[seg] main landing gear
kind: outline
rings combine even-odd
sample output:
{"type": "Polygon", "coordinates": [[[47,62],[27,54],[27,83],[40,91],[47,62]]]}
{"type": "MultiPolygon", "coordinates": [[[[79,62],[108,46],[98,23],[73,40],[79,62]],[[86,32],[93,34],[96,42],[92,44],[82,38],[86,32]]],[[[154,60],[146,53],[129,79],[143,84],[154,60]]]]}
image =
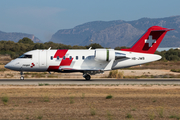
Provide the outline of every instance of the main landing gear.
{"type": "Polygon", "coordinates": [[[88,74],[84,74],[83,76],[85,79],[86,80],[90,80],[91,78],[92,77],[88,74]]]}
{"type": "Polygon", "coordinates": [[[23,71],[20,72],[21,75],[20,80],[24,80],[23,71]]]}
{"type": "Polygon", "coordinates": [[[90,80],[91,78],[91,76],[89,75],[101,74],[105,72],[102,70],[90,70],[92,71],[85,70],[87,71],[83,71],[83,76],[85,79],[86,80],[90,80]]]}

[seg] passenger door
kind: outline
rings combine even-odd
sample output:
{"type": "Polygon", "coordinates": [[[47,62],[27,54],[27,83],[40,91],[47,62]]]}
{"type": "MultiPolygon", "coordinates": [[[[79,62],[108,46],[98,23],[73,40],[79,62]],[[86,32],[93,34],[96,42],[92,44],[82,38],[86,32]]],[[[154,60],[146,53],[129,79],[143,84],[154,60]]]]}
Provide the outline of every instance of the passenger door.
{"type": "Polygon", "coordinates": [[[39,53],[39,64],[40,62],[39,66],[42,67],[46,67],[47,65],[47,61],[46,58],[47,60],[46,55],[47,53],[46,52],[48,51],[44,50],[40,50],[39,53]]]}

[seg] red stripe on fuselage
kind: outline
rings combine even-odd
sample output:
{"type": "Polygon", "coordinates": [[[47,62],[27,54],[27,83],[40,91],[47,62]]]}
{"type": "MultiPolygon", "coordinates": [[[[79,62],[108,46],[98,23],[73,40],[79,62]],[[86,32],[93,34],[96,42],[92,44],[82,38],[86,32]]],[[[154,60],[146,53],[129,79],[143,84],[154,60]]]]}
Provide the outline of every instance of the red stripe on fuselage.
{"type": "Polygon", "coordinates": [[[49,66],[47,70],[48,71],[58,71],[59,70],[59,66],[49,66]]]}
{"type": "Polygon", "coordinates": [[[57,58],[58,55],[60,57],[58,58],[63,58],[63,56],[65,56],[68,50],[57,50],[53,58],[57,58]]]}
{"type": "MultiPolygon", "coordinates": [[[[66,60],[62,59],[60,65],[58,66],[49,66],[47,70],[48,71],[58,71],[60,66],[70,66],[72,62],[73,58],[70,60],[69,58],[65,58],[65,59],[66,60]]],[[[53,58],[57,58],[59,55],[59,58],[63,58],[63,56],[65,56],[68,50],[57,50],[53,58]]]]}
{"type": "Polygon", "coordinates": [[[68,58],[64,59],[66,60],[62,59],[60,66],[70,66],[73,60],[73,57],[71,60],[68,58]]]}

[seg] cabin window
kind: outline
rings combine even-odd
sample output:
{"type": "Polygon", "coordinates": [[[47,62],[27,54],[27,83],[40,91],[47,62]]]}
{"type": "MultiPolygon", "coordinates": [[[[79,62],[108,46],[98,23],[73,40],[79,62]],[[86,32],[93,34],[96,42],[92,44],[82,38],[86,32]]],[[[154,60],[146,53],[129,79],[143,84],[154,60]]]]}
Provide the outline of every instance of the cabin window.
{"type": "Polygon", "coordinates": [[[20,58],[32,58],[32,55],[24,54],[19,57],[20,58]]]}
{"type": "Polygon", "coordinates": [[[50,59],[53,60],[53,56],[51,56],[50,59]]]}
{"type": "Polygon", "coordinates": [[[59,60],[59,56],[57,56],[57,60],[59,60]]]}
{"type": "Polygon", "coordinates": [[[85,58],[83,55],[82,57],[83,61],[85,58]]]}
{"type": "Polygon", "coordinates": [[[76,56],[76,60],[78,60],[78,56],[76,56]]]}
{"type": "Polygon", "coordinates": [[[70,56],[69,58],[71,61],[72,57],[72,56],[70,56]]]}
{"type": "Polygon", "coordinates": [[[63,56],[63,60],[65,60],[65,56],[63,56]]]}

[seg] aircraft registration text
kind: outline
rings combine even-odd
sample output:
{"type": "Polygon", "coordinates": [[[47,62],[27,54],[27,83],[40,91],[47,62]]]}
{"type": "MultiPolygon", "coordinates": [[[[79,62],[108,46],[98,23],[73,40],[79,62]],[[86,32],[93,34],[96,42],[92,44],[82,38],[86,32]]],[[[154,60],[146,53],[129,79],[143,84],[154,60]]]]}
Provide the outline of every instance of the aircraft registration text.
{"type": "Polygon", "coordinates": [[[145,57],[133,57],[130,59],[135,60],[145,60],[145,57]]]}

